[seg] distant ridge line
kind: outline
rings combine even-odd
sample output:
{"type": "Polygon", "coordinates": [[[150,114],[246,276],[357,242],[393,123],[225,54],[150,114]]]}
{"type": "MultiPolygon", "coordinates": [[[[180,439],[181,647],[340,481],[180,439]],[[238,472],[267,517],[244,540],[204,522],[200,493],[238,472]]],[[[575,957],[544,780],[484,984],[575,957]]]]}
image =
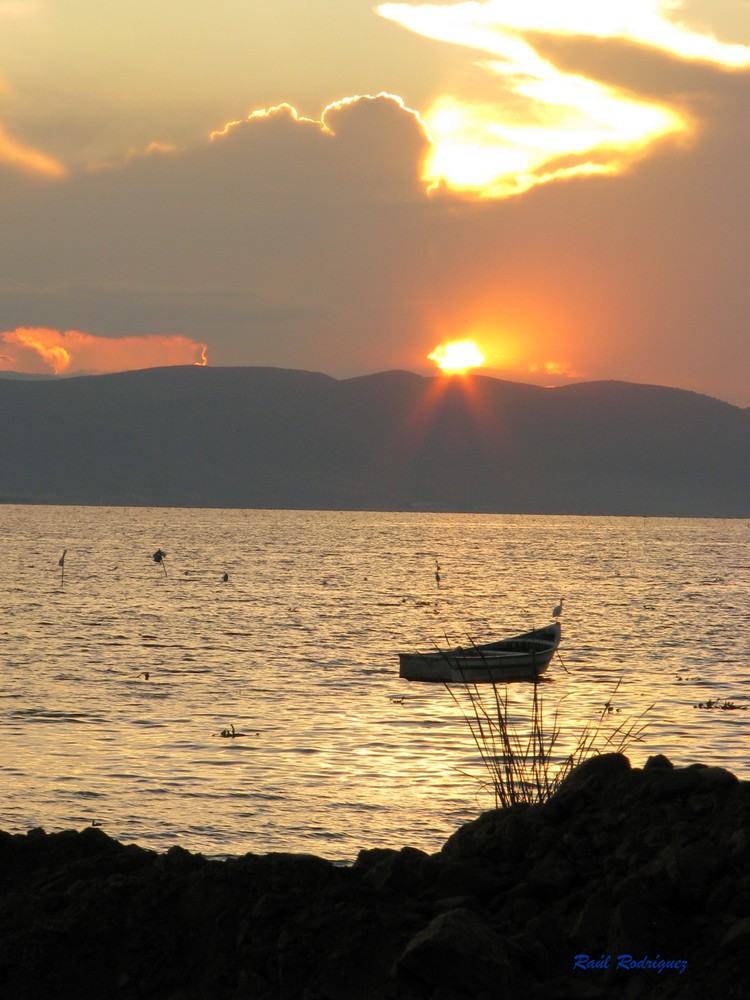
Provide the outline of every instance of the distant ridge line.
{"type": "Polygon", "coordinates": [[[340,380],[319,372],[279,368],[177,366],[119,373],[47,379],[0,378],[0,502],[309,509],[426,510],[475,512],[750,517],[750,411],[693,391],[618,381],[583,382],[550,389],[475,374],[457,379],[393,370],[340,380]]]}

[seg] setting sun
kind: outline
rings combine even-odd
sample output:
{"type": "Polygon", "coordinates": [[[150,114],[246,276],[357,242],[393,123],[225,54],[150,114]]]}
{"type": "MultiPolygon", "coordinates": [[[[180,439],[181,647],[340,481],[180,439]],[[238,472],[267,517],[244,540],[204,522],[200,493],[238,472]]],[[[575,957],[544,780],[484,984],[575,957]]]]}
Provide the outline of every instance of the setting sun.
{"type": "Polygon", "coordinates": [[[438,346],[432,353],[428,355],[428,359],[433,361],[442,371],[447,372],[459,373],[482,365],[485,359],[477,345],[473,341],[463,340],[438,346]]]}

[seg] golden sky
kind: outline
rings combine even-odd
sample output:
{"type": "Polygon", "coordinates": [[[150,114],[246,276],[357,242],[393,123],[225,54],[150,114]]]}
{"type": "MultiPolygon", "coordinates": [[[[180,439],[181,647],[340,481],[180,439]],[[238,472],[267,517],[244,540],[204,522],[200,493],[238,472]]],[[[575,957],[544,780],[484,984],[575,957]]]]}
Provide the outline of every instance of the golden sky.
{"type": "Polygon", "coordinates": [[[750,5],[744,0],[657,3],[653,0],[474,0],[426,4],[288,0],[265,4],[244,0],[99,3],[90,0],[0,0],[0,369],[66,373],[178,363],[269,365],[320,370],[342,377],[384,369],[437,370],[427,356],[451,341],[473,340],[492,374],[553,385],[572,379],[622,379],[679,386],[750,406],[747,270],[750,224],[745,178],[750,134],[750,5]]]}

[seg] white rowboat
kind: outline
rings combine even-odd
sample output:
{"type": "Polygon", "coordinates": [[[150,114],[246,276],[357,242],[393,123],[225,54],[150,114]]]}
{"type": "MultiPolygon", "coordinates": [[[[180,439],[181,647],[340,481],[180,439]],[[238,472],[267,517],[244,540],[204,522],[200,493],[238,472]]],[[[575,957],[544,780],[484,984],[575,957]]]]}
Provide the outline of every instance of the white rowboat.
{"type": "Polygon", "coordinates": [[[481,645],[422,653],[399,653],[399,677],[417,681],[469,683],[533,680],[546,670],[560,643],[561,631],[560,623],[556,621],[548,626],[516,636],[481,645]]]}

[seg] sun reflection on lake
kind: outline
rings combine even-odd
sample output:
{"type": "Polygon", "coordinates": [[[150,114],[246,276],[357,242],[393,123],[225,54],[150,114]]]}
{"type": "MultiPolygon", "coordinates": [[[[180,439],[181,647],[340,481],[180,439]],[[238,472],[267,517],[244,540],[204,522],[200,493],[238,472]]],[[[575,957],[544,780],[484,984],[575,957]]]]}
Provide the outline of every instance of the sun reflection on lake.
{"type": "MultiPolygon", "coordinates": [[[[436,851],[457,826],[493,804],[469,730],[443,686],[400,681],[397,652],[512,634],[549,622],[553,605],[565,594],[562,645],[542,687],[546,713],[559,708],[563,734],[574,734],[612,705],[606,724],[637,716],[652,703],[645,740],[631,748],[634,765],[661,751],[678,763],[717,763],[747,777],[748,712],[694,707],[711,699],[747,706],[750,624],[745,607],[750,559],[744,521],[271,511],[142,510],[0,506],[5,549],[0,574],[5,603],[0,743],[6,792],[0,828],[15,831],[41,825],[50,830],[101,823],[111,836],[164,850],[174,843],[212,855],[279,850],[309,851],[337,859],[353,859],[361,847],[412,845],[436,851]],[[170,553],[168,577],[150,559],[157,544],[170,553]],[[242,736],[223,740],[216,735],[233,725],[242,736]],[[64,587],[57,561],[67,547],[64,587]]],[[[513,684],[510,704],[520,726],[529,715],[530,687],[513,684]]]]}

